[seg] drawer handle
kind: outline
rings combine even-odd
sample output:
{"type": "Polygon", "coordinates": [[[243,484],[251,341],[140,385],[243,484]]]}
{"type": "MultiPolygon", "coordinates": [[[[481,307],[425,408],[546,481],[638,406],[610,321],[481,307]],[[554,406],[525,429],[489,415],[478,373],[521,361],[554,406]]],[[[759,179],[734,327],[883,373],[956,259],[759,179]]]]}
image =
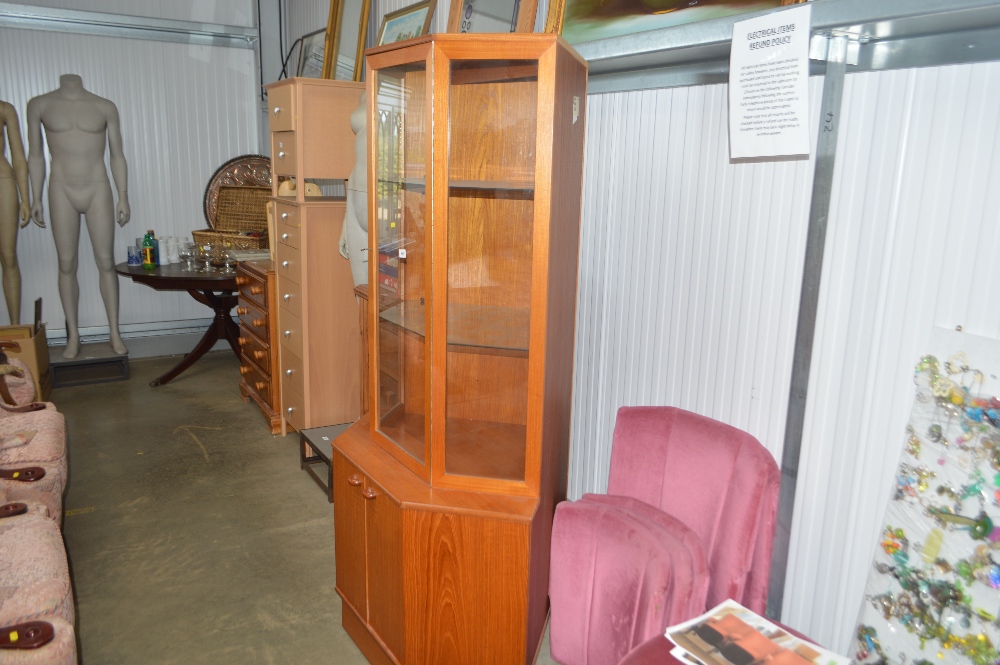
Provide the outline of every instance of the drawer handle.
{"type": "Polygon", "coordinates": [[[248,342],[247,338],[241,336],[239,337],[238,338],[238,344],[239,346],[243,346],[248,342]]]}
{"type": "Polygon", "coordinates": [[[289,264],[289,261],[286,260],[282,262],[282,267],[284,268],[288,268],[289,264]]]}
{"type": "Polygon", "coordinates": [[[291,331],[290,330],[286,330],[284,331],[284,335],[286,338],[290,337],[291,333],[291,331]]]}
{"type": "Polygon", "coordinates": [[[373,500],[378,496],[376,492],[373,488],[370,487],[365,489],[362,493],[363,497],[368,500],[373,500]]]}
{"type": "Polygon", "coordinates": [[[255,387],[257,391],[263,391],[266,387],[266,383],[261,381],[259,381],[255,383],[255,387]]]}
{"type": "Polygon", "coordinates": [[[250,368],[246,366],[242,365],[241,364],[240,371],[239,369],[241,375],[245,375],[250,372],[250,368]]]}
{"type": "Polygon", "coordinates": [[[284,158],[286,154],[284,151],[279,151],[278,156],[279,159],[284,159],[284,158]]]}
{"type": "Polygon", "coordinates": [[[282,236],[282,240],[287,240],[289,236],[289,234],[287,233],[283,233],[282,236]]]}
{"type": "Polygon", "coordinates": [[[281,217],[282,220],[287,220],[288,218],[288,213],[286,212],[282,212],[281,217]]]}
{"type": "Polygon", "coordinates": [[[260,360],[265,358],[266,356],[266,352],[262,350],[256,350],[253,354],[254,358],[260,360]]]}
{"type": "Polygon", "coordinates": [[[261,328],[266,326],[266,318],[261,318],[263,319],[254,319],[252,323],[253,323],[253,327],[261,328]]]}
{"type": "Polygon", "coordinates": [[[285,372],[286,376],[290,376],[289,377],[292,375],[293,371],[292,369],[287,369],[285,372]]]}
{"type": "Polygon", "coordinates": [[[347,478],[348,484],[352,486],[358,486],[362,485],[362,478],[357,474],[353,474],[347,478]]]}
{"type": "Polygon", "coordinates": [[[237,276],[235,279],[236,284],[241,286],[247,284],[251,281],[248,277],[244,276],[237,276]]]}
{"type": "Polygon", "coordinates": [[[288,293],[284,294],[283,299],[286,303],[287,302],[290,300],[290,294],[286,294],[288,293]]]}
{"type": "Polygon", "coordinates": [[[259,295],[263,293],[264,291],[264,287],[259,285],[255,285],[250,288],[250,293],[253,295],[259,295]]]}
{"type": "Polygon", "coordinates": [[[280,112],[282,107],[276,106],[273,108],[273,114],[277,116],[280,112]]]}
{"type": "Polygon", "coordinates": [[[248,308],[246,307],[241,306],[237,308],[237,314],[240,316],[246,315],[248,312],[248,308]]]}

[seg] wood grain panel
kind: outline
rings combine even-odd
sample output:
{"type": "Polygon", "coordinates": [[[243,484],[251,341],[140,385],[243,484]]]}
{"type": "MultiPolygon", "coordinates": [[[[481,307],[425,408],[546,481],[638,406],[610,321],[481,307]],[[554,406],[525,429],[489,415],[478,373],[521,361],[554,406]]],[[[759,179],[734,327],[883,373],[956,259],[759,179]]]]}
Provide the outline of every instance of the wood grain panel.
{"type": "MultiPolygon", "coordinates": [[[[537,81],[505,81],[494,83],[475,83],[464,85],[453,85],[450,90],[451,100],[450,110],[451,152],[449,156],[449,179],[454,180],[510,180],[529,184],[534,181],[537,81]]],[[[453,63],[453,68],[469,63],[453,63]]]]}
{"type": "Polygon", "coordinates": [[[447,418],[483,420],[522,425],[526,424],[527,408],[528,359],[524,357],[448,352],[447,357],[447,418]]]}
{"type": "Polygon", "coordinates": [[[541,640],[548,609],[547,591],[548,587],[552,517],[556,504],[566,498],[576,312],[583,166],[582,159],[585,138],[586,64],[579,61],[572,52],[560,47],[555,52],[555,92],[551,109],[553,130],[552,145],[557,147],[551,157],[551,190],[549,207],[548,280],[546,295],[547,336],[544,347],[547,365],[543,385],[544,416],[537,459],[540,464],[539,508],[532,525],[532,538],[529,616],[529,647],[541,640]],[[579,116],[574,124],[572,102],[574,96],[579,99],[579,116]]]}
{"type": "Polygon", "coordinates": [[[528,528],[524,524],[408,509],[404,514],[405,543],[408,556],[405,563],[406,589],[405,600],[408,625],[407,650],[409,664],[467,663],[522,663],[525,647],[525,624],[527,589],[528,528]]]}
{"type": "Polygon", "coordinates": [[[404,627],[403,580],[403,511],[395,499],[376,483],[366,478],[365,487],[370,497],[374,492],[374,497],[366,499],[368,618],[368,623],[394,656],[401,662],[407,662],[404,627]]]}
{"type": "Polygon", "coordinates": [[[363,495],[363,473],[334,449],[333,456],[333,482],[336,576],[337,592],[363,616],[367,618],[366,557],[366,537],[365,502],[363,495]]]}
{"type": "Polygon", "coordinates": [[[373,665],[401,665],[388,652],[388,650],[378,637],[372,634],[369,628],[353,609],[346,602],[342,600],[342,626],[368,660],[373,665]]]}

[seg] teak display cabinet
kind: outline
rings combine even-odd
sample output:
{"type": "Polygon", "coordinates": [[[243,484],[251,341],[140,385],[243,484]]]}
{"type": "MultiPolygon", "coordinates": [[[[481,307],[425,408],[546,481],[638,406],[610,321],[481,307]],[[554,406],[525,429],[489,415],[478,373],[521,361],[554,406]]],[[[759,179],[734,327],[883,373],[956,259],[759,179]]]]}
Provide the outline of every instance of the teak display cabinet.
{"type": "Polygon", "coordinates": [[[368,51],[370,290],[368,326],[369,412],[333,442],[337,588],[343,600],[344,626],[371,661],[389,663],[527,663],[535,659],[546,619],[550,532],[554,505],[565,496],[570,414],[586,90],[586,63],[557,36],[536,34],[492,35],[446,34],[415,39],[368,51]]]}
{"type": "Polygon", "coordinates": [[[267,85],[271,141],[277,287],[277,322],[282,432],[352,422],[360,415],[359,336],[357,306],[349,263],[338,254],[337,247],[346,211],[345,196],[307,196],[305,181],[345,180],[354,166],[354,134],[349,123],[350,114],[358,107],[365,86],[361,83],[301,78],[290,78],[267,85]],[[279,196],[279,181],[290,178],[297,181],[291,195],[279,196]]]}

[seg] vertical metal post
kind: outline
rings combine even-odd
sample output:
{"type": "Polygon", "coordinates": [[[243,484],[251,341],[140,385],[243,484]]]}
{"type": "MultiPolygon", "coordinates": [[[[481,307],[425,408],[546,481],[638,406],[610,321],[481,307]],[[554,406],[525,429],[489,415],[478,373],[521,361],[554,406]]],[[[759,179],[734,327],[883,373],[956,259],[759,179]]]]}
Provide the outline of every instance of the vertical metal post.
{"type": "Polygon", "coordinates": [[[780,619],[782,607],[803,429],[818,304],[828,216],[831,197],[849,37],[836,35],[829,38],[819,131],[816,154],[805,259],[792,370],[790,393],[782,457],[780,494],[776,534],[772,556],[767,611],[768,617],[780,619]]]}

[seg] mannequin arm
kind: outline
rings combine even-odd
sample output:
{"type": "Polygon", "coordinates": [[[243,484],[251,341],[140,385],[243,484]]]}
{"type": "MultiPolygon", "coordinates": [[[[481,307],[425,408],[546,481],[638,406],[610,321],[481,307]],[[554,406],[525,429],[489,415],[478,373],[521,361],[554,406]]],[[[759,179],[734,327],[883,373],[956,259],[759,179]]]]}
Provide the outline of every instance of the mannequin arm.
{"type": "Polygon", "coordinates": [[[127,190],[127,164],[123,151],[123,142],[120,127],[120,121],[118,111],[113,103],[109,103],[107,126],[107,133],[109,145],[111,171],[118,194],[118,202],[116,210],[116,219],[121,227],[130,221],[130,209],[127,190]]]}
{"type": "Polygon", "coordinates": [[[31,220],[40,227],[45,228],[43,208],[41,199],[45,178],[45,159],[42,141],[41,112],[37,99],[33,99],[28,102],[27,111],[28,135],[28,171],[31,190],[31,220]]]}
{"type": "Polygon", "coordinates": [[[20,126],[16,111],[12,105],[3,104],[4,116],[11,153],[11,160],[19,196],[19,215],[22,227],[27,224],[30,218],[30,207],[28,183],[28,168],[20,132],[20,126]]]}

